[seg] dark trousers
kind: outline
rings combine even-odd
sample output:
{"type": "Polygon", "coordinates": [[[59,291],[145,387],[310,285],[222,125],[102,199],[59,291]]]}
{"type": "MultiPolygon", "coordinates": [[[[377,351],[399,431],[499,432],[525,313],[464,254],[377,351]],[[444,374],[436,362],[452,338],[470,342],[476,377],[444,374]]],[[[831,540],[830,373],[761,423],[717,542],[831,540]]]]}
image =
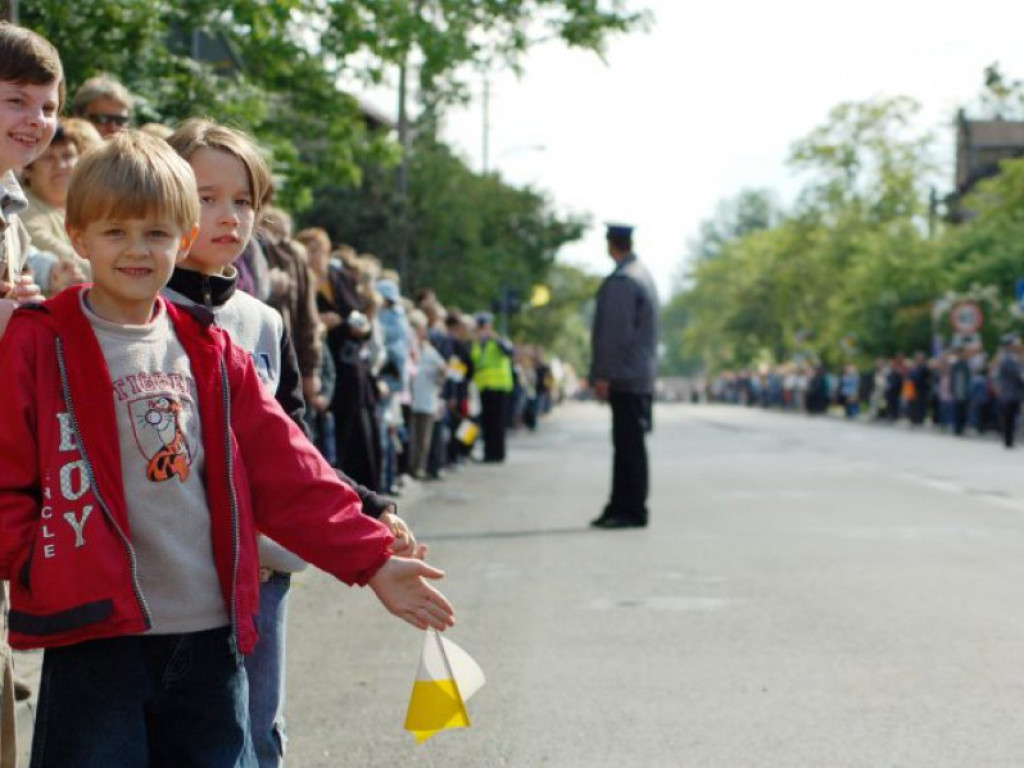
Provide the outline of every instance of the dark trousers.
{"type": "Polygon", "coordinates": [[[1002,432],[1004,441],[1004,445],[1008,448],[1013,447],[1015,438],[1017,420],[1021,407],[1021,401],[1017,400],[1001,401],[1001,406],[1002,432]]]}
{"type": "Polygon", "coordinates": [[[968,400],[955,400],[953,403],[953,430],[955,435],[962,435],[965,429],[968,417],[968,400]]]}
{"type": "Polygon", "coordinates": [[[919,392],[916,398],[909,404],[909,414],[912,424],[917,425],[923,425],[926,416],[928,404],[927,394],[923,392],[919,392]]]}
{"type": "Polygon", "coordinates": [[[175,768],[182,766],[217,768],[250,768],[256,764],[249,732],[247,679],[242,662],[230,645],[228,628],[185,634],[132,636],[95,640],[45,651],[32,747],[31,768],[175,768]]]}
{"type": "Polygon", "coordinates": [[[484,444],[484,461],[493,462],[501,462],[505,460],[505,443],[508,415],[508,407],[509,393],[503,391],[489,390],[484,390],[480,392],[481,408],[481,427],[484,444]]]}
{"type": "Polygon", "coordinates": [[[608,511],[609,515],[625,517],[637,522],[646,524],[648,517],[647,501],[649,486],[645,433],[651,428],[651,396],[646,394],[618,392],[609,394],[612,413],[612,438],[614,450],[612,488],[608,511]]]}
{"type": "Polygon", "coordinates": [[[446,421],[447,414],[434,422],[427,464],[427,476],[432,477],[438,477],[443,467],[446,463],[446,457],[448,453],[448,430],[446,421]]]}

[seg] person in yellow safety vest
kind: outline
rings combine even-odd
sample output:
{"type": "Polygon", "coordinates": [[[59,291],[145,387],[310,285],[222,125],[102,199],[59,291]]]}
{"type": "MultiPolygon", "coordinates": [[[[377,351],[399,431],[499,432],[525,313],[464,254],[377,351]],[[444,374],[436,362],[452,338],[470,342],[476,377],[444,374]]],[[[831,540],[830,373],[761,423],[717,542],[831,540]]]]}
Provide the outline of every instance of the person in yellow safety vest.
{"type": "Polygon", "coordinates": [[[481,408],[481,427],[484,444],[484,463],[502,463],[505,458],[505,439],[508,417],[508,401],[514,386],[511,345],[493,332],[494,316],[487,312],[481,312],[476,315],[477,327],[477,337],[470,348],[474,369],[473,380],[480,394],[481,408]]]}

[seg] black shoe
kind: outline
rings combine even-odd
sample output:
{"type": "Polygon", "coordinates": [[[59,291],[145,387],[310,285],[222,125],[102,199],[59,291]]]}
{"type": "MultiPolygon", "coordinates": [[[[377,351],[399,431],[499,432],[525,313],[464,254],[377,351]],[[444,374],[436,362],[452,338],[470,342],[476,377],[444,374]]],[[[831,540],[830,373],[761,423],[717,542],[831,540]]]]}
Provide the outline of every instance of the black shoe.
{"type": "Polygon", "coordinates": [[[606,506],[602,511],[601,515],[589,522],[591,527],[602,527],[606,521],[615,516],[610,507],[606,506]]]}
{"type": "Polygon", "coordinates": [[[621,516],[614,516],[598,520],[593,523],[594,527],[605,529],[615,529],[644,527],[647,525],[646,521],[640,521],[632,518],[621,516]]]}

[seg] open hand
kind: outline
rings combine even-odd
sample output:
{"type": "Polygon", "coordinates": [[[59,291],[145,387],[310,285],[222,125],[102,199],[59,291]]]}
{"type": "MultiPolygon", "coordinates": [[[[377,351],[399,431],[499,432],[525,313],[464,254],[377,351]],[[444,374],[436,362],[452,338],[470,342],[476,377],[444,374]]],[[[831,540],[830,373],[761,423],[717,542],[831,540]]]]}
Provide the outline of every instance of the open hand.
{"type": "Polygon", "coordinates": [[[443,594],[427,583],[424,579],[441,579],[445,573],[419,560],[392,556],[369,581],[369,585],[388,611],[419,629],[433,628],[442,631],[454,625],[454,610],[443,594]]]}

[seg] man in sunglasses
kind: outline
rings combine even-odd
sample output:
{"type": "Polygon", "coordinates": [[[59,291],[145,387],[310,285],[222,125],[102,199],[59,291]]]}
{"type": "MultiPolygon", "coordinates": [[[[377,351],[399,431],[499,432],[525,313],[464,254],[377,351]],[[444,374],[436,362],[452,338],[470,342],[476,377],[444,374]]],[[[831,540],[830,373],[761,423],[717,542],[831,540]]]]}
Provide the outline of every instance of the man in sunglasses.
{"type": "Polygon", "coordinates": [[[105,140],[128,128],[133,104],[133,98],[125,86],[105,74],[87,79],[76,93],[72,103],[72,110],[74,115],[85,119],[92,123],[105,140]]]}

